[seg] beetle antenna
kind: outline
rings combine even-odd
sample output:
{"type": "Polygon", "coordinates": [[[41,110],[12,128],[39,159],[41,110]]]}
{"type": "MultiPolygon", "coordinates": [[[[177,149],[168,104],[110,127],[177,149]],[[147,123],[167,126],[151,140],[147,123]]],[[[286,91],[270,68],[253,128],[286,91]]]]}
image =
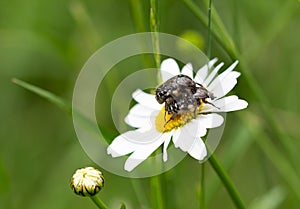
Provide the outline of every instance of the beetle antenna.
{"type": "Polygon", "coordinates": [[[205,100],[204,99],[204,103],[210,104],[211,105],[216,108],[220,110],[220,108],[216,106],[212,103],[205,100]]]}

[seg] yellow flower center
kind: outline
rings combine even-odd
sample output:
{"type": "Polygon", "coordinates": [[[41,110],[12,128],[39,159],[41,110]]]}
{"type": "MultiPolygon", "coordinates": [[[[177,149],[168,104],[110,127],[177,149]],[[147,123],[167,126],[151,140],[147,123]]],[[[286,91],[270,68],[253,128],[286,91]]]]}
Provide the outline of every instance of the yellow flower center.
{"type": "MultiPolygon", "coordinates": [[[[155,125],[157,130],[162,133],[168,132],[174,129],[176,129],[183,126],[189,122],[193,119],[194,119],[195,115],[194,111],[187,111],[180,114],[170,114],[165,111],[165,107],[163,107],[156,117],[155,121],[155,125]]],[[[202,109],[202,105],[199,105],[196,111],[196,115],[199,114],[202,109]]]]}

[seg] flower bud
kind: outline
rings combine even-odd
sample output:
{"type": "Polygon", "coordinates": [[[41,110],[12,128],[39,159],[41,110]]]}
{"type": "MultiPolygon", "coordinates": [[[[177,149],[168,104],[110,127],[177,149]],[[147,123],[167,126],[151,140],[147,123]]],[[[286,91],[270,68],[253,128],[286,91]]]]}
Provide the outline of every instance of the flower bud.
{"type": "Polygon", "coordinates": [[[87,168],[78,169],[72,177],[71,182],[70,184],[72,189],[77,195],[86,196],[93,196],[99,192],[102,188],[104,185],[104,178],[101,172],[98,170],[92,167],[85,167],[87,168]]]}

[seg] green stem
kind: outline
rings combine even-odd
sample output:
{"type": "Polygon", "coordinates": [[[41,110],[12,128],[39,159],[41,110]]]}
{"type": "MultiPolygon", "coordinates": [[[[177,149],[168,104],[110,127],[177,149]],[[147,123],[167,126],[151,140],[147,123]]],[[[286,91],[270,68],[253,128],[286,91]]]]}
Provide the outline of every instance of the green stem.
{"type": "MultiPolygon", "coordinates": [[[[161,63],[160,56],[159,40],[158,35],[158,16],[157,7],[158,1],[156,0],[150,0],[150,27],[152,32],[152,41],[154,52],[154,57],[156,65],[159,71],[160,65],[160,61],[161,63]]],[[[158,74],[159,76],[159,73],[158,74]]]]}
{"type": "Polygon", "coordinates": [[[201,206],[198,208],[203,209],[205,209],[205,163],[203,163],[201,167],[201,172],[200,187],[200,202],[199,206],[201,206]]]}
{"type": "Polygon", "coordinates": [[[142,182],[142,179],[132,178],[130,178],[130,179],[134,193],[135,193],[135,196],[140,205],[145,205],[149,204],[148,200],[147,193],[144,192],[144,188],[141,182],[142,182]]]}
{"type": "MultiPolygon", "coordinates": [[[[158,16],[157,7],[158,1],[156,0],[150,0],[150,26],[152,33],[152,41],[154,52],[154,58],[156,66],[159,72],[160,67],[160,61],[161,63],[160,56],[159,40],[158,35],[158,16]]],[[[150,179],[151,186],[152,197],[153,203],[153,208],[162,209],[164,208],[161,189],[160,180],[159,176],[155,176],[150,179]]],[[[159,84],[161,80],[160,76],[159,78],[160,74],[158,71],[157,76],[159,84]]]]}
{"type": "Polygon", "coordinates": [[[153,178],[152,176],[150,181],[151,187],[151,193],[153,205],[153,208],[160,209],[164,209],[164,206],[162,196],[161,185],[159,176],[154,176],[153,178]]]}
{"type": "Polygon", "coordinates": [[[95,196],[92,196],[90,197],[91,199],[99,209],[108,209],[108,208],[102,201],[99,197],[95,196]]]}
{"type": "Polygon", "coordinates": [[[230,196],[237,209],[245,209],[246,207],[239,194],[237,190],[232,182],[230,178],[221,164],[218,160],[212,153],[208,160],[210,164],[217,174],[221,180],[230,196]]]}

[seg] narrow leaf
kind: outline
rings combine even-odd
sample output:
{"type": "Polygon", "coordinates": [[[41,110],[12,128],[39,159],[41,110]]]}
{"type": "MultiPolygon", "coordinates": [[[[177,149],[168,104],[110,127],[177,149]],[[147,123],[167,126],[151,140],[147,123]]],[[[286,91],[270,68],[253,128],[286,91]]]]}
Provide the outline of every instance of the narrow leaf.
{"type": "Polygon", "coordinates": [[[65,111],[70,115],[72,114],[72,110],[71,105],[64,101],[60,98],[54,94],[48,91],[33,85],[15,78],[13,78],[12,81],[14,83],[36,94],[48,100],[52,103],[54,104],[65,111]]]}
{"type": "MultiPolygon", "coordinates": [[[[99,127],[95,125],[92,121],[84,116],[80,113],[75,110],[72,111],[72,107],[71,104],[65,101],[61,98],[54,94],[48,91],[41,88],[28,83],[15,78],[11,80],[14,83],[46,99],[52,103],[68,113],[68,115],[72,116],[72,114],[76,114],[76,118],[78,118],[81,123],[85,128],[90,130],[90,132],[98,135],[98,129],[99,127]]],[[[107,142],[110,143],[109,138],[113,135],[110,130],[105,129],[101,127],[101,132],[107,142]]]]}

